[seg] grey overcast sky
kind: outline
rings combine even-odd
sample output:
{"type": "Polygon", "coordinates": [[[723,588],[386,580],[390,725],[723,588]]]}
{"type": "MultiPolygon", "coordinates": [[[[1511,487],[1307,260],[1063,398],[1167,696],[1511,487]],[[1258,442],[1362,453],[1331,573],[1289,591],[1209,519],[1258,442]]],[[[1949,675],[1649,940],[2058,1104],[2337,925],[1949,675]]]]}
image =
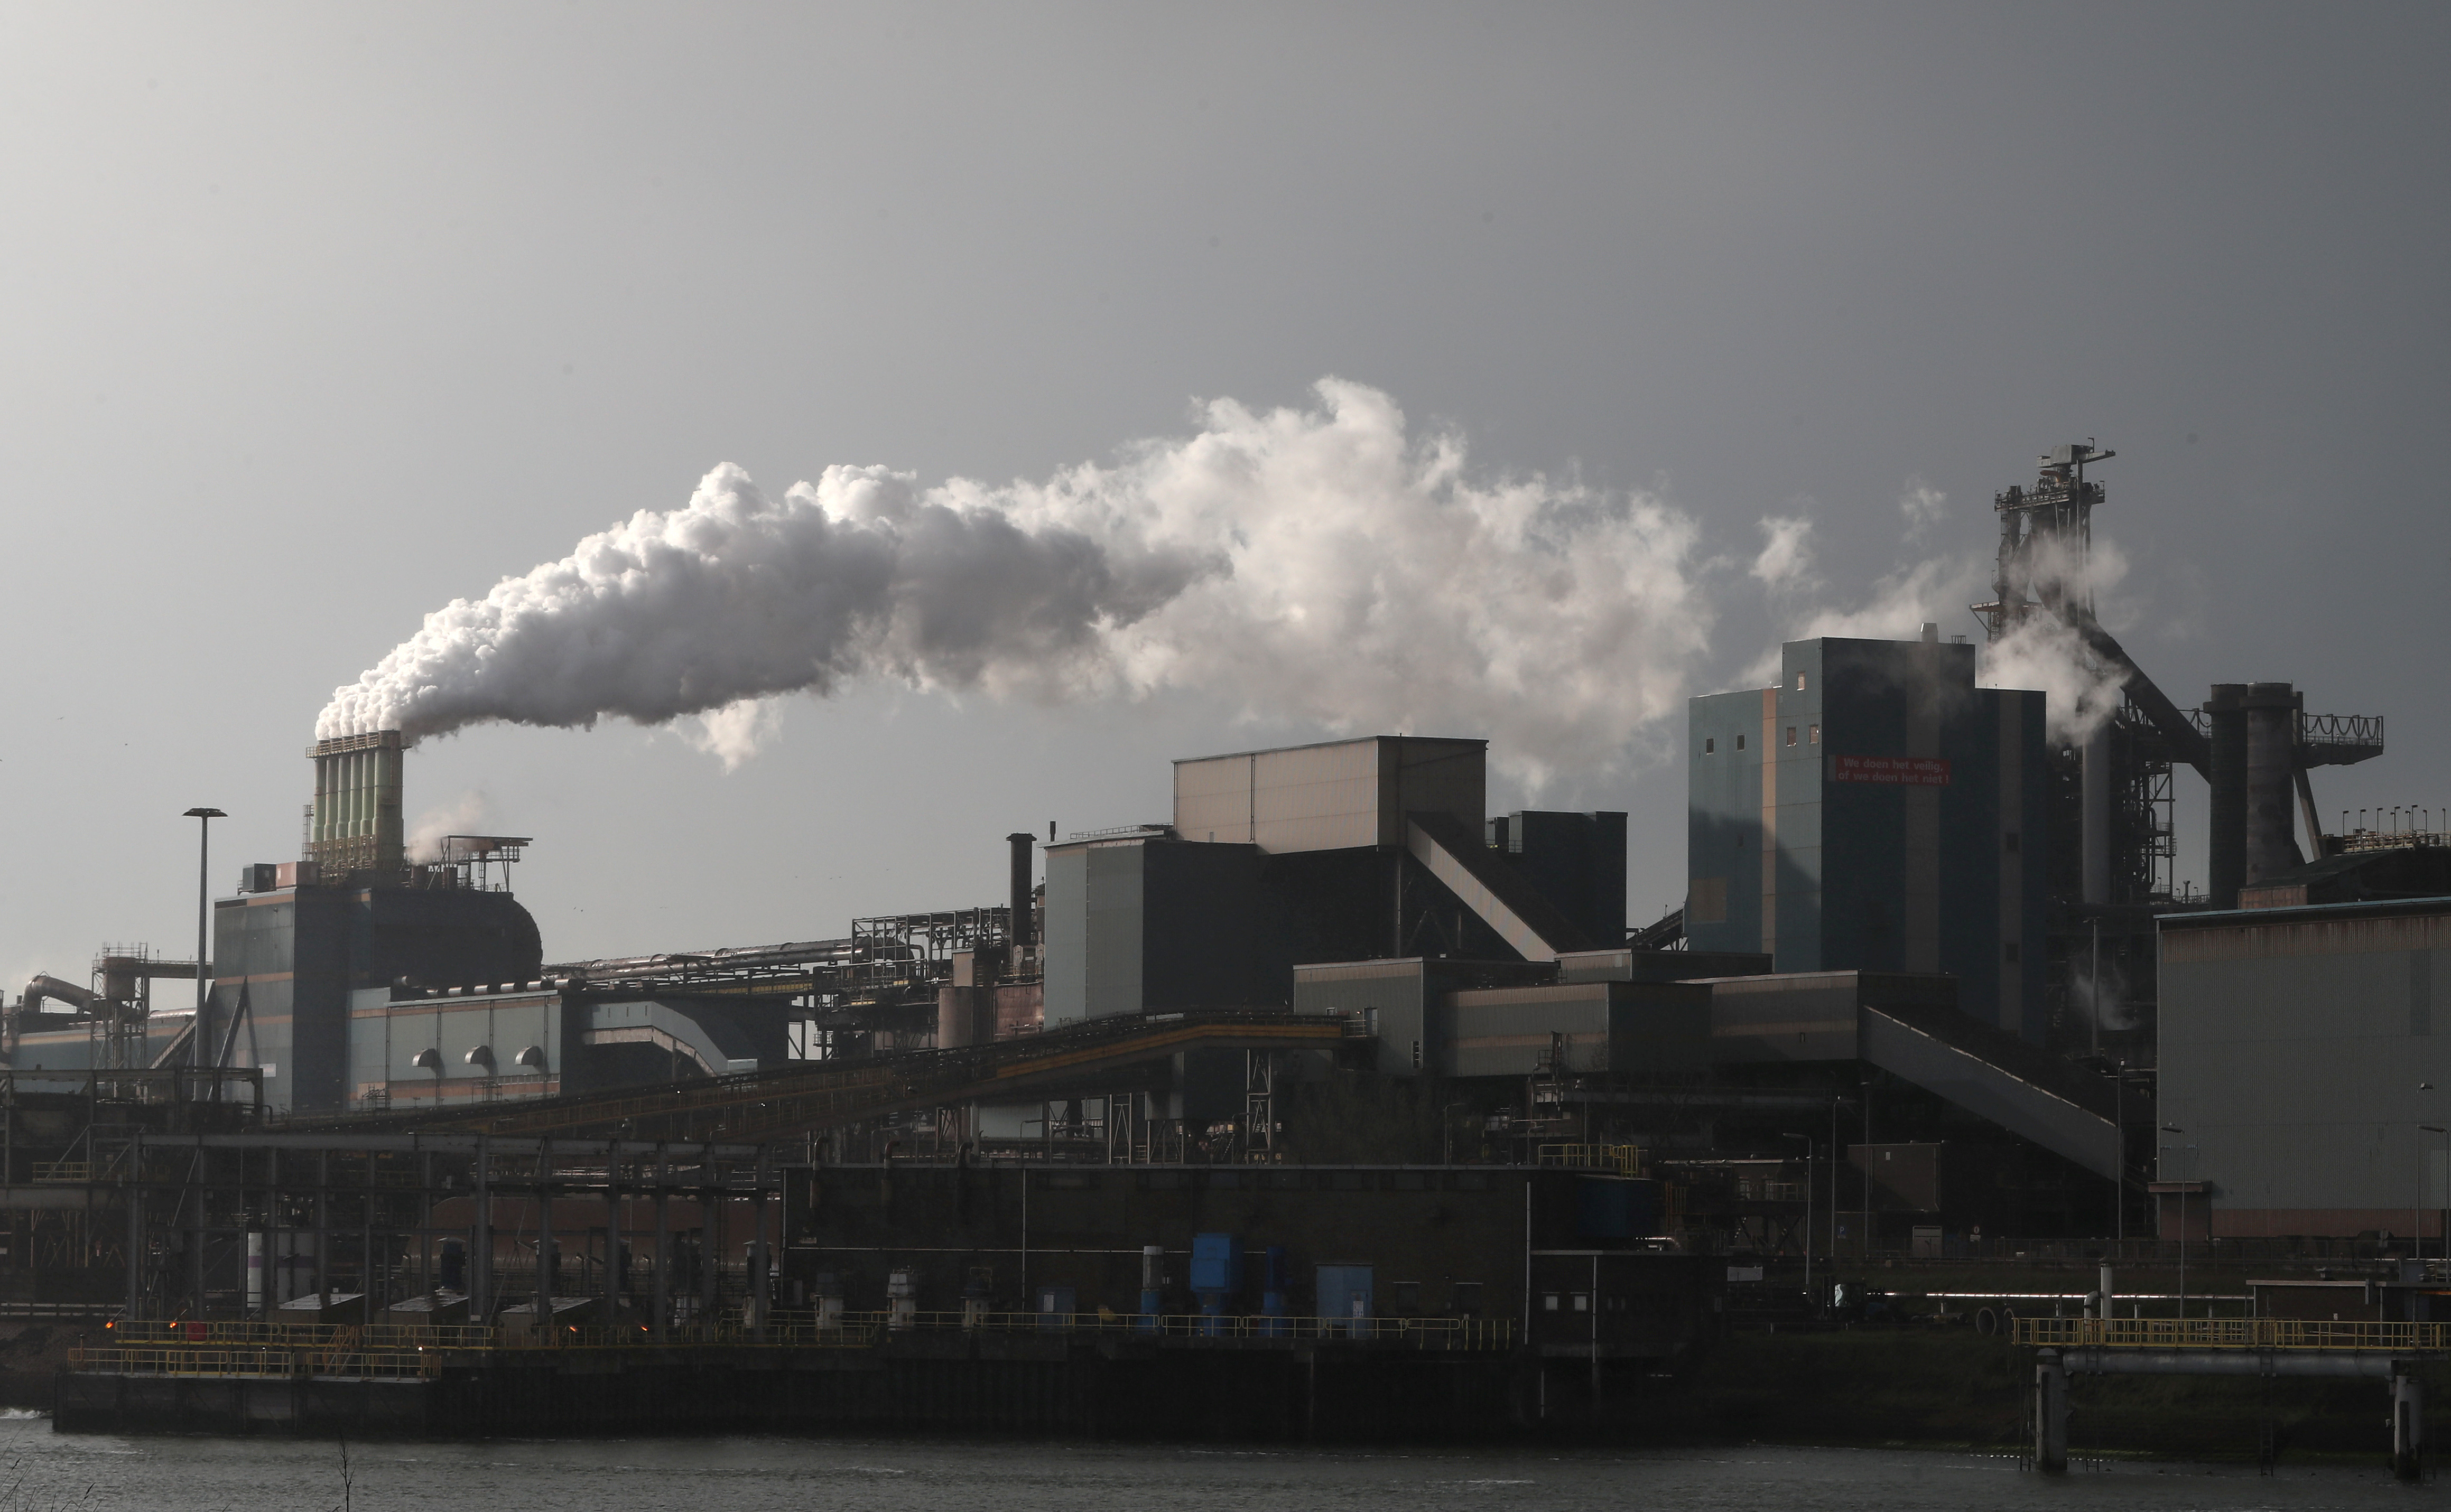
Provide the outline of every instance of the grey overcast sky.
{"type": "MultiPolygon", "coordinates": [[[[1991,497],[2051,442],[2095,436],[2119,450],[2100,524],[2128,563],[2111,606],[2139,659],[2185,703],[2214,680],[2294,679],[2316,708],[2388,715],[2391,753],[2317,783],[2324,807],[2451,804],[2446,441],[2451,10],[2441,6],[1442,6],[74,5],[0,9],[0,549],[6,559],[0,970],[77,975],[105,940],[191,949],[195,804],[218,804],[215,889],[244,862],[295,857],[316,712],[438,607],[548,560],[634,511],[676,509],[716,463],[737,462],[772,493],[840,462],[1005,482],[1192,433],[1204,400],[1304,407],[1326,376],[1384,391],[1417,430],[1461,434],[1477,476],[1547,475],[1652,494],[1696,520],[1709,641],[1680,663],[1685,693],[1732,686],[1811,611],[1861,609],[1902,566],[1989,551],[1991,497]],[[1814,567],[1773,593],[1750,572],[1767,517],[1810,519],[1814,567]],[[1912,540],[1902,498],[1947,503],[1912,540]]],[[[1165,818],[1171,757],[1324,736],[1326,727],[1185,691],[1057,706],[875,685],[790,701],[767,749],[732,772],[668,731],[480,727],[411,754],[407,810],[539,838],[518,880],[554,959],[838,935],[853,916],[995,901],[1006,831],[1165,818]]],[[[1638,918],[1682,895],[1681,714],[1647,729],[1614,772],[1560,774],[1540,804],[1630,810],[1638,918]]],[[[2202,830],[2188,829],[2180,873],[2202,880],[2202,830]]]]}

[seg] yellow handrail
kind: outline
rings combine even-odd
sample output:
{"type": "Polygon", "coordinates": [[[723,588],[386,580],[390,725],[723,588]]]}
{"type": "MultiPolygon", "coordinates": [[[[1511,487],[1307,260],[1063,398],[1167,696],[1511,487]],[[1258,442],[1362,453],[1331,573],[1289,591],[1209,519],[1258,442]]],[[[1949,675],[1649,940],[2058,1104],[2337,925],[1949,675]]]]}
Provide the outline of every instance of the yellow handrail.
{"type": "Polygon", "coordinates": [[[1645,1151],[1643,1146],[1629,1144],[1552,1143],[1537,1146],[1534,1162],[1539,1166],[1605,1171],[1628,1176],[1645,1175],[1645,1151]]]}
{"type": "Polygon", "coordinates": [[[2364,1350],[2420,1352],[2451,1351],[2451,1323],[2304,1320],[2280,1318],[2178,1319],[2017,1318],[2010,1340],[2017,1345],[2054,1347],[2276,1349],[2284,1350],[2364,1350]]]}

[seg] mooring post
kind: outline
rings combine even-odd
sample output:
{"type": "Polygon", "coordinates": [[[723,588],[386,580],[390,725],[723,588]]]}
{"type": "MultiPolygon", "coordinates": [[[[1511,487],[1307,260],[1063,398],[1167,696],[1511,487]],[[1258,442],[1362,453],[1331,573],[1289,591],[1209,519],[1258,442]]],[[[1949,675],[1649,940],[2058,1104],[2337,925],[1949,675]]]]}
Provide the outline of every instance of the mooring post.
{"type": "Polygon", "coordinates": [[[2067,1471],[2068,1419],[2067,1376],[2059,1351],[2045,1348],[2038,1352],[2034,1392],[2034,1456],[2037,1471],[2048,1474],[2061,1474],[2067,1471]]]}
{"type": "Polygon", "coordinates": [[[2423,1394],[2422,1382],[2412,1362],[2397,1362],[2392,1378],[2392,1466],[2395,1477],[2402,1482],[2415,1482],[2422,1476],[2423,1394]]]}

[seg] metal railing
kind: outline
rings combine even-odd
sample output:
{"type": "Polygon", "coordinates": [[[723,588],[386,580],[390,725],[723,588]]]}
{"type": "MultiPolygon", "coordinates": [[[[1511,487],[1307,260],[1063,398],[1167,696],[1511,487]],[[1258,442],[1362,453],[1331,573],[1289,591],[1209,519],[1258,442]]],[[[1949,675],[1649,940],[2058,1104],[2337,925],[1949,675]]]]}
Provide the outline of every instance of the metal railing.
{"type": "Polygon", "coordinates": [[[770,1321],[762,1337],[736,1317],[711,1324],[677,1324],[671,1327],[665,1339],[657,1341],[648,1326],[639,1324],[618,1326],[561,1325],[523,1329],[507,1329],[489,1347],[515,1350],[539,1349],[718,1347],[789,1348],[857,1348],[874,1346],[882,1334],[881,1325],[867,1320],[880,1315],[857,1315],[836,1324],[820,1324],[811,1314],[770,1321]]]}
{"type": "Polygon", "coordinates": [[[1537,1145],[1534,1163],[1539,1166],[1605,1171],[1623,1175],[1639,1176],[1646,1173],[1644,1147],[1631,1144],[1599,1144],[1551,1143],[1537,1145]]]}
{"type": "Polygon", "coordinates": [[[888,1334],[917,1329],[1182,1339],[1285,1340],[1368,1342],[1424,1349],[1506,1349],[1514,1342],[1511,1319],[1130,1314],[1108,1312],[1080,1313],[919,1311],[898,1324],[892,1314],[879,1312],[846,1313],[845,1321],[879,1327],[888,1334]]]}
{"type": "Polygon", "coordinates": [[[299,1325],[245,1322],[114,1321],[101,1343],[69,1351],[71,1369],[127,1374],[404,1379],[433,1377],[454,1352],[717,1347],[789,1349],[870,1347],[894,1336],[921,1332],[987,1332],[1064,1338],[1088,1336],[1182,1341],[1314,1341],[1439,1351],[1504,1351],[1515,1342],[1512,1320],[1003,1312],[848,1312],[828,1323],[813,1311],[776,1312],[760,1330],[734,1314],[716,1322],[673,1326],[661,1341],[645,1326],[553,1325],[540,1328],[299,1325]]]}
{"type": "Polygon", "coordinates": [[[2362,1350],[2416,1353],[2451,1352],[2451,1323],[2348,1322],[2279,1318],[2184,1319],[2016,1318],[2011,1342],[2018,1345],[2055,1347],[2272,1349],[2286,1350],[2362,1350]]]}
{"type": "Polygon", "coordinates": [[[69,1351],[69,1368],[78,1371],[165,1376],[238,1376],[284,1379],[328,1375],[365,1379],[428,1379],[439,1372],[441,1357],[438,1351],[414,1349],[351,1349],[345,1352],[242,1347],[141,1346],[84,1346],[69,1351]]]}
{"type": "Polygon", "coordinates": [[[204,1347],[324,1350],[351,1338],[364,1347],[382,1349],[445,1349],[492,1347],[499,1329],[474,1325],[375,1324],[371,1325],[306,1324],[240,1320],[159,1320],[120,1318],[106,1325],[108,1343],[118,1346],[204,1347]]]}

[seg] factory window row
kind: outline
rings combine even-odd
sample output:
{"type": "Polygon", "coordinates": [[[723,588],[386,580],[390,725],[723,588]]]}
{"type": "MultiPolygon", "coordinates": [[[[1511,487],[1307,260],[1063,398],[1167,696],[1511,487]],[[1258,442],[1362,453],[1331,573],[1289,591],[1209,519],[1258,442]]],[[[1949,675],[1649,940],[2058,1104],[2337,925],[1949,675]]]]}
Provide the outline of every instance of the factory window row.
{"type": "MultiPolygon", "coordinates": [[[[1605,1312],[1632,1312],[1668,1316],[1678,1310],[1678,1299],[1669,1294],[1650,1294],[1632,1299],[1622,1295],[1602,1296],[1598,1309],[1605,1312]]],[[[1593,1310],[1592,1294],[1583,1291],[1562,1292],[1542,1292],[1541,1308],[1544,1312],[1570,1312],[1583,1314],[1593,1310]]]]}

